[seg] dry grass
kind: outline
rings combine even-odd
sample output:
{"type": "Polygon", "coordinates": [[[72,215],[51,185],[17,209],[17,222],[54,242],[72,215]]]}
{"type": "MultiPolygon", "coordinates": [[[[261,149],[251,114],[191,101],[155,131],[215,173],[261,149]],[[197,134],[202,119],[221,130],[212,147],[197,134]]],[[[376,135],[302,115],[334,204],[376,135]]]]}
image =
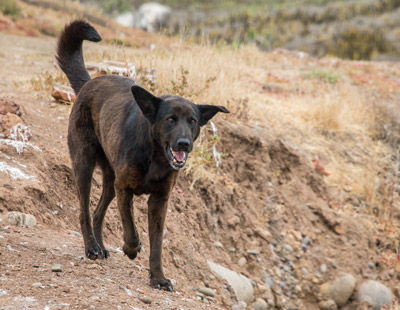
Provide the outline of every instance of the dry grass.
{"type": "MultiPolygon", "coordinates": [[[[284,140],[310,159],[317,158],[330,174],[325,178],[327,182],[345,191],[361,197],[367,207],[365,211],[374,214],[378,208],[380,217],[387,218],[387,200],[384,196],[385,189],[391,186],[383,176],[384,170],[391,167],[390,157],[393,151],[388,145],[375,139],[385,120],[377,117],[377,111],[360,87],[350,81],[348,68],[339,72],[334,68],[321,68],[315,59],[303,59],[294,53],[279,51],[266,54],[251,46],[235,49],[231,47],[213,47],[206,44],[201,46],[177,42],[173,45],[165,46],[155,41],[157,48],[153,51],[115,45],[110,48],[102,45],[87,44],[85,48],[85,59],[92,60],[114,59],[135,63],[138,68],[155,68],[157,72],[157,83],[151,87],[156,94],[177,93],[199,104],[212,104],[225,105],[233,112],[229,115],[219,115],[218,118],[234,122],[246,122],[263,127],[284,140]],[[310,72],[329,72],[328,76],[341,77],[330,83],[331,79],[309,76],[310,72]],[[272,85],[277,92],[262,91],[265,84],[272,85]]],[[[195,180],[214,176],[215,172],[211,163],[204,165],[204,156],[194,156],[195,160],[189,166],[194,173],[195,180]]],[[[212,135],[205,135],[199,140],[200,152],[208,153],[212,135]]]]}

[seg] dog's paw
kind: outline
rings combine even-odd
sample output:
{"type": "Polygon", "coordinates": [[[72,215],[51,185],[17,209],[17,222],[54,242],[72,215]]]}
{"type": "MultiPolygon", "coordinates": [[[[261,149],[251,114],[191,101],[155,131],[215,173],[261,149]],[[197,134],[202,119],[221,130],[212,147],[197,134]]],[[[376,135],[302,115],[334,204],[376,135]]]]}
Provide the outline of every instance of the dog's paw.
{"type": "Polygon", "coordinates": [[[142,247],[142,244],[140,240],[138,246],[134,247],[131,247],[126,244],[123,245],[123,252],[130,258],[128,259],[134,260],[137,256],[137,254],[141,251],[142,247]]]}
{"type": "Polygon", "coordinates": [[[164,290],[168,291],[173,292],[173,286],[170,280],[165,278],[160,279],[156,279],[152,278],[154,279],[150,279],[150,286],[156,289],[164,290]]]}
{"type": "Polygon", "coordinates": [[[88,258],[92,260],[101,259],[105,259],[110,257],[109,251],[104,249],[101,249],[97,244],[89,247],[85,250],[86,256],[88,258]]]}

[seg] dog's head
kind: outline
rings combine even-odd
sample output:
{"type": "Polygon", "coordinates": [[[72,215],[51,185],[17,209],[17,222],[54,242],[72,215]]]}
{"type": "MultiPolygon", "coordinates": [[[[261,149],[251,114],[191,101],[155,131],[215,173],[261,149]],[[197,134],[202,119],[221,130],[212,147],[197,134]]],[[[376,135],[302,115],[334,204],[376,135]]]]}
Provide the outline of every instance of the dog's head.
{"type": "Polygon", "coordinates": [[[135,84],[131,89],[134,97],[143,114],[150,122],[152,126],[151,132],[152,136],[162,148],[170,164],[174,169],[179,170],[185,166],[188,155],[193,150],[193,143],[198,137],[200,131],[200,127],[205,125],[217,112],[230,113],[225,107],[210,105],[197,105],[188,100],[178,96],[166,95],[161,97],[157,97],[135,84]]]}

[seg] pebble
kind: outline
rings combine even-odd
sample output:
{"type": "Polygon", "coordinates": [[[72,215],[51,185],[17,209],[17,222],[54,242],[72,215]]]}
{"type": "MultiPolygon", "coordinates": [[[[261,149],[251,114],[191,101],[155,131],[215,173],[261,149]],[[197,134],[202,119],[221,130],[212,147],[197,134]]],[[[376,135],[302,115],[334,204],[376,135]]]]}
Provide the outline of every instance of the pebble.
{"type": "Polygon", "coordinates": [[[28,214],[27,214],[20,212],[15,211],[11,211],[6,214],[8,223],[16,226],[20,226],[31,227],[35,226],[37,222],[35,216],[28,214]]]}
{"type": "Polygon", "coordinates": [[[150,304],[154,301],[149,297],[145,296],[141,296],[140,298],[139,296],[139,300],[146,304],[150,304]]]}
{"type": "Polygon", "coordinates": [[[356,283],[354,276],[350,274],[344,274],[337,278],[332,282],[326,283],[320,286],[320,291],[324,297],[325,296],[332,300],[340,307],[344,306],[347,302],[353,293],[356,283]]]}
{"type": "Polygon", "coordinates": [[[338,308],[335,302],[336,301],[331,300],[323,301],[319,302],[318,306],[323,310],[337,310],[338,308]]]}
{"type": "Polygon", "coordinates": [[[327,267],[326,264],[322,264],[320,267],[320,269],[321,273],[325,273],[327,271],[327,267]]]}
{"type": "Polygon", "coordinates": [[[373,269],[375,266],[375,264],[371,262],[368,263],[369,268],[373,269]]]}
{"type": "Polygon", "coordinates": [[[230,250],[228,251],[232,253],[236,252],[236,249],[232,247],[227,250],[230,250]]]}
{"type": "Polygon", "coordinates": [[[33,283],[32,286],[35,287],[45,288],[46,287],[41,284],[43,283],[37,282],[35,283],[33,283]]]}
{"type": "Polygon", "coordinates": [[[270,288],[272,288],[274,284],[274,282],[271,278],[267,278],[266,281],[266,282],[270,288]]]}
{"type": "Polygon", "coordinates": [[[307,250],[307,245],[303,244],[302,243],[302,248],[303,252],[306,252],[307,250]]]}
{"type": "Polygon", "coordinates": [[[251,255],[258,255],[259,253],[259,251],[255,250],[248,250],[247,253],[251,255]]]}
{"type": "Polygon", "coordinates": [[[306,245],[310,243],[310,238],[307,236],[302,239],[302,244],[306,245]]]}
{"type": "Polygon", "coordinates": [[[358,290],[356,298],[358,302],[367,302],[372,306],[374,310],[380,310],[383,305],[390,306],[392,302],[392,295],[391,290],[384,285],[376,281],[370,280],[366,280],[368,281],[363,282],[358,290]]]}
{"type": "Polygon", "coordinates": [[[214,290],[210,289],[211,288],[201,287],[203,288],[199,288],[198,291],[199,292],[205,295],[205,296],[214,297],[215,295],[215,294],[214,290]]]}
{"type": "Polygon", "coordinates": [[[252,309],[255,310],[266,310],[268,309],[268,305],[262,298],[258,298],[255,302],[251,304],[252,309]]]}
{"type": "Polygon", "coordinates": [[[214,241],[214,246],[220,248],[224,247],[223,246],[223,244],[221,242],[217,241],[215,243],[214,241]]]}
{"type": "Polygon", "coordinates": [[[247,262],[246,258],[245,257],[241,257],[238,262],[238,265],[241,267],[245,266],[247,262]]]}
{"type": "Polygon", "coordinates": [[[61,272],[63,271],[62,266],[63,265],[58,264],[54,264],[53,266],[52,264],[51,271],[54,272],[61,272]]]}
{"type": "Polygon", "coordinates": [[[294,289],[295,294],[300,294],[302,291],[302,287],[300,285],[296,285],[294,289]]]}
{"type": "Polygon", "coordinates": [[[212,280],[216,279],[215,278],[215,276],[213,275],[209,275],[209,278],[212,280]]]}
{"type": "Polygon", "coordinates": [[[301,271],[304,275],[308,275],[308,270],[306,268],[302,268],[301,271]]]}
{"type": "Polygon", "coordinates": [[[204,284],[208,289],[209,285],[209,282],[210,281],[206,280],[205,279],[204,284]]]}
{"type": "Polygon", "coordinates": [[[286,285],[284,281],[281,281],[279,284],[282,289],[285,288],[286,285]]]}
{"type": "Polygon", "coordinates": [[[281,249],[282,255],[287,256],[292,254],[293,253],[293,249],[289,244],[285,243],[284,243],[282,247],[282,251],[281,249]]]}

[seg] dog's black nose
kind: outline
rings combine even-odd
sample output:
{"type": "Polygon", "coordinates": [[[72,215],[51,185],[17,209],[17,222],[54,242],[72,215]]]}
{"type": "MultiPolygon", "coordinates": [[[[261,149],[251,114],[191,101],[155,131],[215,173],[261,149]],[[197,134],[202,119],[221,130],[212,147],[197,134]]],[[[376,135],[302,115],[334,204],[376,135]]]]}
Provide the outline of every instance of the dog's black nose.
{"type": "Polygon", "coordinates": [[[179,138],[177,141],[178,148],[181,150],[185,150],[189,148],[190,144],[190,140],[186,138],[179,138]]]}

